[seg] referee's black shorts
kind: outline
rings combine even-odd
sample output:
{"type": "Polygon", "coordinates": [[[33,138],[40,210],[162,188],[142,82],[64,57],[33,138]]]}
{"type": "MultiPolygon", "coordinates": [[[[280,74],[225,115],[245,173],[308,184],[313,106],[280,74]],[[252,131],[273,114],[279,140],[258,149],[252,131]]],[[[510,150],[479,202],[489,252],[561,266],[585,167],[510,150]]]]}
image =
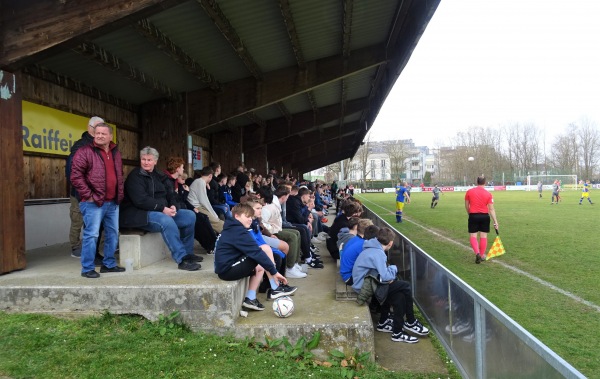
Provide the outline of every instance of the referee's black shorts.
{"type": "Polygon", "coordinates": [[[468,224],[468,233],[475,233],[480,232],[489,233],[490,231],[490,218],[489,214],[485,213],[469,213],[468,224]]]}

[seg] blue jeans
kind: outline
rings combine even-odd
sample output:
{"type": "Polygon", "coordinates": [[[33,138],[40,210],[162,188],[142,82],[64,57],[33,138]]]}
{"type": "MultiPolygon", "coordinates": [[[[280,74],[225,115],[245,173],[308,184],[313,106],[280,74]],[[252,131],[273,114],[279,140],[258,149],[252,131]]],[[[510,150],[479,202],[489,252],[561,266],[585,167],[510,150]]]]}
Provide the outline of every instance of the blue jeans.
{"type": "Polygon", "coordinates": [[[160,232],[167,246],[171,252],[173,258],[178,264],[182,261],[184,256],[193,254],[194,242],[194,231],[196,219],[195,212],[187,209],[179,209],[174,217],[168,216],[161,212],[153,211],[148,211],[148,225],[139,228],[152,232],[160,232]]]}
{"type": "Polygon", "coordinates": [[[225,217],[225,219],[232,218],[232,215],[228,204],[212,204],[212,206],[213,210],[218,214],[216,215],[223,214],[225,217]]]}
{"type": "Polygon", "coordinates": [[[81,256],[82,273],[95,270],[94,260],[99,236],[99,230],[102,223],[104,227],[104,252],[103,265],[109,268],[115,267],[117,264],[114,255],[118,242],[119,214],[119,206],[113,201],[103,203],[102,207],[98,207],[94,202],[80,202],[79,207],[82,214],[84,223],[81,256]]]}

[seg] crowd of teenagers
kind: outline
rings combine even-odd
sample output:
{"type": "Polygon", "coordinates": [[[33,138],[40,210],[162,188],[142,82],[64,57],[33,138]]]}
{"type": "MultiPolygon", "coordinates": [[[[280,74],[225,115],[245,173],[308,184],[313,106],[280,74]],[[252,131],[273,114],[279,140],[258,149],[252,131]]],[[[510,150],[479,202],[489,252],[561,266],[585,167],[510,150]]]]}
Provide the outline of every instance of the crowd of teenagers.
{"type": "Polygon", "coordinates": [[[115,261],[119,231],[130,228],[160,234],[180,270],[198,271],[205,257],[194,253],[194,240],[198,241],[208,255],[214,255],[214,270],[220,279],[228,281],[249,277],[248,289],[241,307],[258,311],[266,309],[256,295],[265,291],[267,301],[294,294],[298,288],[288,284],[288,278],[305,279],[309,269],[322,269],[324,264],[314,243],[324,240],[334,262],[341,259],[340,273],[344,281],[364,297],[375,287],[380,289],[368,297],[378,302],[382,314],[376,330],[392,333],[392,340],[410,343],[419,341],[412,334],[423,336],[429,331],[414,317],[410,285],[397,277],[397,266],[387,264],[386,252],[393,246],[394,234],[390,229],[374,227],[369,220],[360,218],[363,211],[362,204],[353,198],[353,187],[338,188],[335,181],[330,185],[320,182],[299,181],[287,175],[280,177],[276,169],[271,169],[265,176],[241,165],[226,174],[218,162],[213,162],[188,178],[184,171],[185,161],[180,157],[168,157],[165,162],[166,170],[158,170],[159,152],[149,145],[140,151],[140,164],[124,178],[121,156],[113,137],[112,127],[96,116],[89,120],[88,129],[74,145],[67,160],[67,177],[71,184],[71,255],[80,259],[82,277],[99,278],[101,273],[118,273],[126,271],[115,261]],[[330,208],[337,212],[330,228],[326,225],[330,208]]]}

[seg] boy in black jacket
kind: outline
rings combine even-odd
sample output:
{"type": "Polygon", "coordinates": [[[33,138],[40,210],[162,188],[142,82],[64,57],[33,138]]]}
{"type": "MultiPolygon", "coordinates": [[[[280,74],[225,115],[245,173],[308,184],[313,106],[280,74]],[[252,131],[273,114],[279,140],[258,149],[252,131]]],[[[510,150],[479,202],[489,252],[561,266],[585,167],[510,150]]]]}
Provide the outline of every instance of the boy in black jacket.
{"type": "Polygon", "coordinates": [[[298,289],[287,285],[287,279],[276,270],[272,251],[267,245],[259,246],[248,230],[251,226],[254,215],[254,209],[248,204],[238,204],[232,208],[233,218],[225,221],[223,230],[216,242],[214,268],[220,279],[230,281],[238,280],[250,276],[247,294],[242,305],[245,308],[262,311],[266,308],[256,299],[256,293],[266,269],[271,287],[271,299],[293,294],[298,289]]]}

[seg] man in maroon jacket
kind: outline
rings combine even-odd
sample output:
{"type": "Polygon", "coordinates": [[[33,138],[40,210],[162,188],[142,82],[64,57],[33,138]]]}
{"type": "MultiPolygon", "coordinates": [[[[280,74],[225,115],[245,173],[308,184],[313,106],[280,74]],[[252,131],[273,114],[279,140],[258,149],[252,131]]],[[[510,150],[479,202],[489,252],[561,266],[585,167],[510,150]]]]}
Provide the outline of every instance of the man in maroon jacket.
{"type": "Polygon", "coordinates": [[[123,172],[121,155],[116,145],[112,141],[112,127],[104,122],[95,126],[94,142],[79,149],[73,158],[71,173],[71,182],[79,194],[81,199],[79,206],[83,216],[84,226],[81,257],[82,270],[81,275],[87,278],[97,278],[101,275],[95,271],[94,258],[99,235],[100,225],[104,224],[105,235],[103,264],[100,269],[100,273],[123,272],[124,268],[118,266],[114,256],[118,241],[118,235],[119,205],[124,197],[123,172]]]}

